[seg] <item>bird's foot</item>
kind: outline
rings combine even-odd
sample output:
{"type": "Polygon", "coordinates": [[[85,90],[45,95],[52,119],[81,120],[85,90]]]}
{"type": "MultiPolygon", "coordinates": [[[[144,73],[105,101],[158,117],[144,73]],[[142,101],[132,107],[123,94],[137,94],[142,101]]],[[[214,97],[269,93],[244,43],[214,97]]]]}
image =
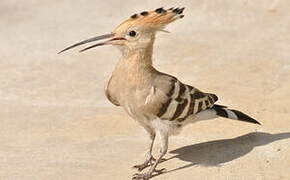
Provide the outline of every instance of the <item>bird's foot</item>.
{"type": "MultiPolygon", "coordinates": [[[[150,158],[145,160],[145,162],[139,165],[136,165],[132,167],[135,168],[140,172],[146,168],[152,165],[156,160],[152,155],[150,158]]],[[[162,158],[159,163],[166,161],[166,159],[164,158],[162,158]]]]}
{"type": "Polygon", "coordinates": [[[145,162],[139,165],[132,166],[134,167],[132,168],[136,168],[139,172],[148,167],[152,165],[155,160],[156,162],[155,157],[154,159],[151,155],[151,157],[145,160],[145,162]]]}
{"type": "Polygon", "coordinates": [[[157,176],[158,175],[166,172],[166,170],[167,169],[163,168],[159,170],[155,169],[152,171],[149,170],[148,172],[144,173],[136,173],[133,175],[132,180],[148,180],[154,176],[157,176]],[[155,172],[157,173],[153,175],[153,172],[155,172]]]}

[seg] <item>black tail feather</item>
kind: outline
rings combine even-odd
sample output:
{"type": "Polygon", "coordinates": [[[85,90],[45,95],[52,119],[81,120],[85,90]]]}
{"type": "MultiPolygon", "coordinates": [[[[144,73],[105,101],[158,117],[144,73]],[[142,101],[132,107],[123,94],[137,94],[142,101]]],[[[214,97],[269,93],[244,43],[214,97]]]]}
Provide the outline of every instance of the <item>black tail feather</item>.
{"type": "Polygon", "coordinates": [[[253,123],[261,125],[258,121],[247,115],[242,112],[241,112],[237,110],[229,109],[225,106],[217,105],[215,105],[211,108],[214,109],[216,111],[217,115],[223,117],[231,119],[233,119],[246,122],[253,123]]]}

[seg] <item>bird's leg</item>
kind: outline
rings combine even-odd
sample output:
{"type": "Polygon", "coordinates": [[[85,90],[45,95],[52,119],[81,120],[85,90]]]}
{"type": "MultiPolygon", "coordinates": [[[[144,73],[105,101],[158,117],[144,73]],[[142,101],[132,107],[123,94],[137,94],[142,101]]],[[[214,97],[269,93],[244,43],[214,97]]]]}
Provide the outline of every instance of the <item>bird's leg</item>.
{"type": "Polygon", "coordinates": [[[148,147],[149,150],[148,151],[146,155],[146,157],[145,162],[139,165],[132,166],[134,167],[132,168],[137,168],[139,172],[140,171],[141,171],[146,168],[152,165],[155,160],[152,155],[152,151],[154,143],[155,137],[155,135],[156,137],[155,132],[151,131],[153,132],[148,133],[150,134],[150,143],[148,147]]]}
{"type": "Polygon", "coordinates": [[[165,168],[158,170],[156,168],[158,164],[159,164],[163,157],[166,153],[168,149],[168,134],[165,132],[159,132],[161,140],[161,144],[160,153],[156,161],[155,162],[146,173],[138,173],[134,174],[132,179],[135,180],[140,179],[147,180],[151,178],[154,172],[156,172],[158,174],[164,173],[166,171],[165,168]]]}

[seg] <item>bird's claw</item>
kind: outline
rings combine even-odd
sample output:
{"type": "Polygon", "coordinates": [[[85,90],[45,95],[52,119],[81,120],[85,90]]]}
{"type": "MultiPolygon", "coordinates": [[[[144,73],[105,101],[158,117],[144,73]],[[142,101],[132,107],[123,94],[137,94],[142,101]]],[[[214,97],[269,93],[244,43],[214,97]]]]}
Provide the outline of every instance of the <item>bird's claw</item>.
{"type": "Polygon", "coordinates": [[[154,161],[155,162],[156,161],[154,157],[151,156],[150,158],[145,160],[145,162],[139,165],[132,166],[134,167],[132,168],[136,168],[139,172],[148,167],[152,165],[154,161]]]}
{"type": "Polygon", "coordinates": [[[152,174],[146,173],[135,173],[132,178],[132,180],[147,180],[151,178],[152,176],[152,174]]]}
{"type": "MultiPolygon", "coordinates": [[[[150,172],[142,173],[135,173],[132,178],[132,180],[148,180],[153,177],[151,172],[149,171],[150,172]]],[[[156,172],[156,175],[154,173],[154,176],[158,175],[166,172],[166,170],[167,169],[163,168],[159,170],[155,169],[154,170],[153,172],[156,172]]]]}
{"type": "Polygon", "coordinates": [[[163,168],[158,170],[156,169],[153,171],[157,173],[157,175],[167,172],[165,171],[167,171],[166,168],[163,168]]]}
{"type": "MultiPolygon", "coordinates": [[[[133,168],[135,168],[140,172],[146,168],[154,164],[155,161],[156,163],[156,159],[153,157],[152,157],[148,160],[147,160],[143,163],[142,164],[133,166],[133,168]]],[[[167,160],[164,158],[163,158],[158,162],[161,163],[165,161],[167,160]]]]}
{"type": "Polygon", "coordinates": [[[135,168],[140,172],[144,169],[150,166],[149,163],[144,163],[142,164],[133,166],[133,168],[135,168]]]}

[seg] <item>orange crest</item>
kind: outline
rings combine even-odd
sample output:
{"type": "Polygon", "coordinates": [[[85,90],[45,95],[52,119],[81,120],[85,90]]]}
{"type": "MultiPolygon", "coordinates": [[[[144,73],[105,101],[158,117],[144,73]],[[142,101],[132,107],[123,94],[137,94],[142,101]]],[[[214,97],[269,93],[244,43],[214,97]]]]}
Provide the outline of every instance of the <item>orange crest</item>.
{"type": "Polygon", "coordinates": [[[144,11],[138,14],[133,15],[118,26],[115,31],[122,31],[123,29],[127,29],[133,26],[139,26],[146,27],[158,30],[161,29],[168,24],[176,20],[184,17],[183,12],[184,8],[171,8],[166,10],[162,8],[159,8],[154,11],[144,11]]]}

